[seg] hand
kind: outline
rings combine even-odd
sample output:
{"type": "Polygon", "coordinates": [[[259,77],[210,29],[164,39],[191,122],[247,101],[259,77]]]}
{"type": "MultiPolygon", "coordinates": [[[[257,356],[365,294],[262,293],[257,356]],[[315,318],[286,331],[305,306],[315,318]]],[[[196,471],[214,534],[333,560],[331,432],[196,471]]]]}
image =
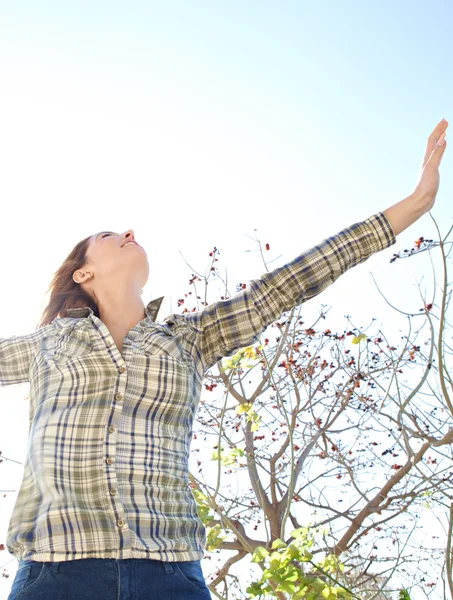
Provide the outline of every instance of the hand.
{"type": "Polygon", "coordinates": [[[446,148],[446,142],[441,146],[435,145],[439,140],[445,138],[448,122],[443,118],[432,132],[428,139],[420,178],[416,188],[413,193],[412,196],[421,202],[425,208],[426,213],[433,207],[439,186],[439,166],[446,148]]]}

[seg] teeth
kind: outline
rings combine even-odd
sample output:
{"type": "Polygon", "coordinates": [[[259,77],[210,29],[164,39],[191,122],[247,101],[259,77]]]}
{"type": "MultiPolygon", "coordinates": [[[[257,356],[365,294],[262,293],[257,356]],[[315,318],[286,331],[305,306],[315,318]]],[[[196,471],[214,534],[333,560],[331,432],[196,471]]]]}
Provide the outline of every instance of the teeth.
{"type": "Polygon", "coordinates": [[[129,242],[124,245],[126,246],[132,244],[134,244],[134,242],[129,242]]]}

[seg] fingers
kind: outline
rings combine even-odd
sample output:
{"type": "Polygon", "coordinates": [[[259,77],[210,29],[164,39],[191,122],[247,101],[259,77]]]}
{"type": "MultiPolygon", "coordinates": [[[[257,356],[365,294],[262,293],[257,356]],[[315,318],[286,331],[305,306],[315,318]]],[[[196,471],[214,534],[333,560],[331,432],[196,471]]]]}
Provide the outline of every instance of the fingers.
{"type": "MultiPolygon", "coordinates": [[[[436,126],[430,135],[427,142],[425,153],[423,161],[423,168],[430,157],[434,149],[436,149],[436,144],[440,137],[445,133],[448,126],[448,122],[443,118],[436,126]]],[[[446,148],[444,146],[440,148],[446,148]]]]}
{"type": "Polygon", "coordinates": [[[436,147],[438,147],[443,146],[446,142],[445,138],[446,134],[446,132],[443,132],[439,138],[436,143],[436,147]]]}

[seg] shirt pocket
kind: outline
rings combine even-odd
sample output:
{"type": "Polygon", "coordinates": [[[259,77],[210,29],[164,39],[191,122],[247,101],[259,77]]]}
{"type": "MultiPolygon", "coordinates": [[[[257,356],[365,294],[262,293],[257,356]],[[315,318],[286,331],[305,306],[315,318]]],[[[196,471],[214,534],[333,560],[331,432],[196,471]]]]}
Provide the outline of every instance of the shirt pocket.
{"type": "Polygon", "coordinates": [[[193,361],[190,352],[185,348],[182,336],[174,333],[167,327],[159,324],[155,324],[152,329],[146,330],[143,335],[141,347],[144,354],[148,356],[164,356],[181,364],[193,368],[193,361]]]}
{"type": "Polygon", "coordinates": [[[54,361],[60,363],[64,363],[85,357],[92,353],[93,349],[93,344],[92,337],[89,330],[83,328],[83,322],[79,322],[71,326],[65,327],[56,332],[46,349],[48,356],[54,361]]]}

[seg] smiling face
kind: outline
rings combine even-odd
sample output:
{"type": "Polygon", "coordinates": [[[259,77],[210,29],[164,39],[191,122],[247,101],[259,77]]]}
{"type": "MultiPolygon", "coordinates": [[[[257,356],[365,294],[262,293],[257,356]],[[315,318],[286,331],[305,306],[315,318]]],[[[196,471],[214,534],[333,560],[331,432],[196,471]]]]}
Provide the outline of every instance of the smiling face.
{"type": "Polygon", "coordinates": [[[133,230],[128,230],[121,234],[108,231],[98,233],[91,237],[86,253],[86,263],[83,268],[73,273],[73,278],[77,283],[86,284],[87,291],[94,291],[101,286],[122,285],[126,284],[142,289],[146,283],[149,275],[149,266],[146,252],[143,247],[136,242],[133,230]]]}

